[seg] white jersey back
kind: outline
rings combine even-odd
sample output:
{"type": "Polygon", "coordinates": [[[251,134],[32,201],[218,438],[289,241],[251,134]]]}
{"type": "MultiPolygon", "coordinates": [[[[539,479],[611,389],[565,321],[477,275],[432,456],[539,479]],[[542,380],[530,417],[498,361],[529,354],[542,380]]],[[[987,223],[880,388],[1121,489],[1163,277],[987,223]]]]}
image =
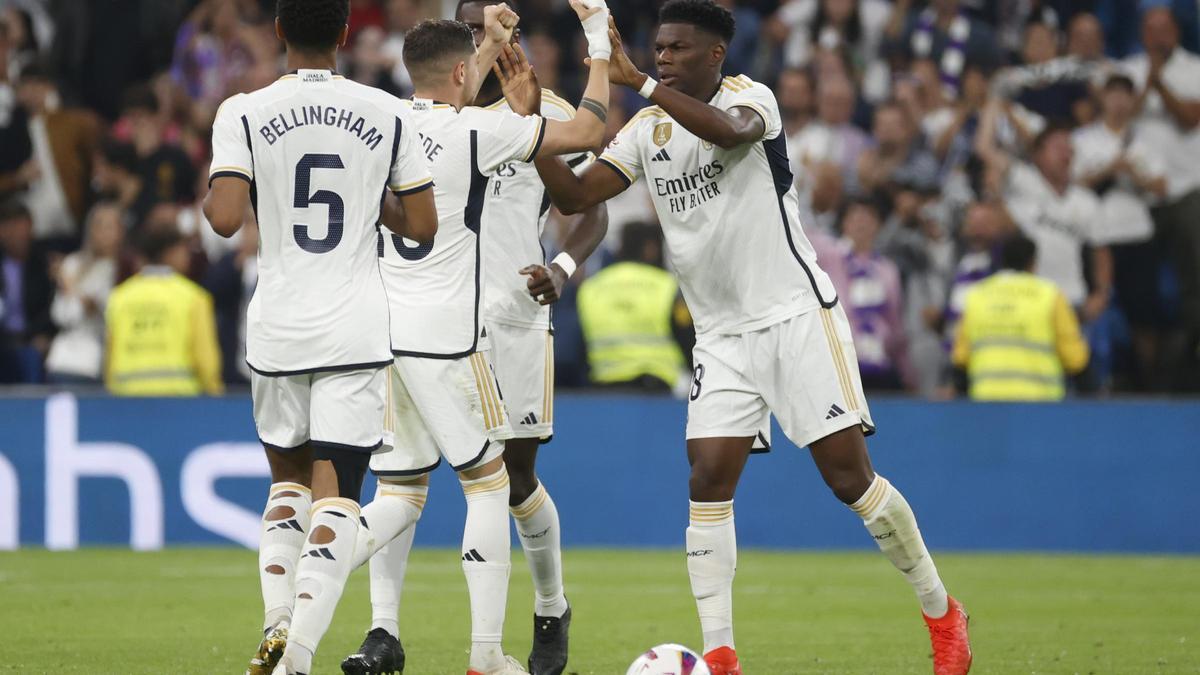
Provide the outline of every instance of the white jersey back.
{"type": "Polygon", "coordinates": [[[648,108],[635,115],[599,158],[630,184],[645,176],[664,233],[669,261],[680,277],[680,285],[699,332],[734,334],[761,329],[817,307],[836,305],[836,293],[827,275],[816,264],[816,254],[801,227],[799,198],[795,188],[777,103],[770,89],[741,76],[725,78],[710,104],[725,110],[743,106],[757,112],[765,122],[765,133],[760,142],[744,144],[727,151],[697,137],[657,107],[648,108]]]}
{"type": "MultiPolygon", "coordinates": [[[[492,176],[484,207],[484,227],[487,233],[484,239],[485,281],[484,314],[489,323],[496,322],[527,328],[548,329],[550,325],[550,307],[540,305],[527,291],[527,278],[517,272],[530,264],[546,264],[541,239],[550,211],[550,202],[537,170],[531,163],[510,162],[499,165],[492,176]]],[[[575,115],[575,109],[551,91],[543,88],[541,110],[543,118],[569,122],[575,115]]],[[[583,164],[590,155],[586,152],[563,157],[574,168],[583,164]]],[[[485,109],[491,110],[512,111],[504,98],[485,109]]]]}
{"type": "Polygon", "coordinates": [[[349,81],[326,70],[301,70],[255,92],[232,97],[223,104],[214,123],[212,178],[232,175],[249,181],[260,232],[257,287],[248,308],[246,360],[253,370],[270,375],[375,367],[389,362],[387,304],[378,268],[377,228],[383,191],[416,191],[430,187],[430,176],[414,142],[414,132],[405,119],[408,113],[399,100],[383,92],[349,81]]]}
{"type": "Polygon", "coordinates": [[[531,161],[538,151],[545,132],[545,119],[539,116],[523,117],[507,112],[470,108],[458,111],[452,106],[422,99],[406,102],[419,133],[420,148],[433,176],[439,223],[438,233],[431,244],[419,245],[394,235],[380,238],[379,253],[391,316],[392,353],[396,355],[435,358],[461,358],[475,352],[482,329],[480,318],[485,276],[482,249],[484,219],[483,212],[490,181],[502,164],[531,161]]]}

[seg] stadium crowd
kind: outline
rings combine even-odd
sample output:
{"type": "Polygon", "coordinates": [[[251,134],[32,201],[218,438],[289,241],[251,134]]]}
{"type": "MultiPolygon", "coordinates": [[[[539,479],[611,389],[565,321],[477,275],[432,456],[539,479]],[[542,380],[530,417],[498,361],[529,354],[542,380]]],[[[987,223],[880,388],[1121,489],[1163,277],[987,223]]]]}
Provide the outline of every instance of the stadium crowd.
{"type": "MultiPolygon", "coordinates": [[[[1075,310],[1090,349],[1090,364],[1073,386],[1082,393],[1196,391],[1200,323],[1200,3],[1187,0],[720,0],[734,11],[739,25],[726,68],[773,86],[783,113],[792,168],[808,216],[803,224],[850,313],[865,386],[945,399],[961,388],[949,357],[967,289],[996,271],[1001,244],[1019,231],[1036,245],[1035,273],[1055,283],[1075,310]]],[[[273,0],[0,0],[0,383],[100,383],[103,379],[110,293],[145,266],[174,270],[209,290],[225,383],[245,383],[243,315],[256,280],[254,227],[227,241],[211,233],[198,207],[207,189],[210,131],[216,109],[226,96],[263,87],[281,74],[281,46],[273,34],[273,0]],[[187,255],[160,257],[177,240],[187,243],[187,255]]],[[[405,32],[423,18],[453,15],[454,0],[352,0],[351,36],[339,69],[349,77],[403,96],[412,90],[401,58],[405,32]]],[[[582,87],[584,44],[565,0],[520,0],[522,38],[543,86],[577,101],[582,87]]],[[[555,309],[559,385],[586,386],[590,380],[574,290],[555,309]]],[[[609,240],[585,268],[592,274],[616,260],[624,228],[654,223],[648,192],[642,186],[609,203],[609,240]]],[[[608,0],[636,62],[653,74],[652,38],[657,1],[608,0]]],[[[623,91],[614,98],[610,137],[645,101],[623,91]]],[[[551,256],[570,224],[555,213],[544,237],[551,256]]],[[[680,308],[665,302],[664,330],[679,334],[680,308]]]]}

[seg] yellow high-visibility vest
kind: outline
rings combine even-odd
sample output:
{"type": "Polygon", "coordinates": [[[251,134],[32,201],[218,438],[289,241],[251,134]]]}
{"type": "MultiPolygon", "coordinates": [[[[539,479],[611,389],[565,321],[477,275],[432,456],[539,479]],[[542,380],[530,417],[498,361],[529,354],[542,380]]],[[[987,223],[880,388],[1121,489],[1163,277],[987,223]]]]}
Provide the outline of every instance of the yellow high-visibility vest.
{"type": "Polygon", "coordinates": [[[679,285],[671,274],[655,266],[633,262],[621,262],[607,267],[585,281],[580,288],[578,299],[579,318],[587,346],[592,381],[599,383],[615,383],[628,382],[647,375],[655,377],[672,387],[676,384],[684,367],[684,356],[673,336],[671,320],[679,285]]]}
{"type": "Polygon", "coordinates": [[[112,393],[125,396],[194,396],[203,393],[216,394],[222,391],[220,357],[214,322],[212,298],[208,292],[188,279],[166,268],[153,266],[116,287],[109,298],[106,310],[108,333],[108,362],[106,372],[106,384],[112,393]]]}
{"type": "Polygon", "coordinates": [[[977,400],[1040,401],[1061,400],[1065,394],[1064,371],[1076,372],[1085,366],[1088,358],[1087,344],[1081,337],[1075,315],[1060,290],[1051,282],[1027,273],[1002,272],[980,282],[968,292],[954,356],[957,364],[966,366],[970,384],[970,397],[977,400]]]}

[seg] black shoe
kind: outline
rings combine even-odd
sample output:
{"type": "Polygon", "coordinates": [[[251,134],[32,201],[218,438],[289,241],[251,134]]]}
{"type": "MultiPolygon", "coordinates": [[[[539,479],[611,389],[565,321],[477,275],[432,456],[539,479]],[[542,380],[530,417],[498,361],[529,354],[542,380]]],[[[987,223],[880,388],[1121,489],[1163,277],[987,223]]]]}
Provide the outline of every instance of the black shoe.
{"type": "Polygon", "coordinates": [[[379,675],[402,674],[405,666],[405,655],[400,641],[381,628],[375,628],[369,632],[357,652],[343,660],[341,668],[344,675],[379,675]]]}
{"type": "Polygon", "coordinates": [[[562,618],[534,616],[534,626],[533,645],[528,663],[531,675],[562,675],[568,660],[568,635],[572,612],[569,606],[562,618]]]}

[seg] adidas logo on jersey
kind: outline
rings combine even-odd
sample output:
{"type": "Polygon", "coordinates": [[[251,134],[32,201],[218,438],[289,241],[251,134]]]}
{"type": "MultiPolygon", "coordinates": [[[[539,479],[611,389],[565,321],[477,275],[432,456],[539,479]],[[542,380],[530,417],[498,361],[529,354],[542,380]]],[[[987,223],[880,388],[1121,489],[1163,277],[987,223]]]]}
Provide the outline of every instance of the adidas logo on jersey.
{"type": "Polygon", "coordinates": [[[833,419],[842,415],[845,414],[845,411],[837,405],[833,404],[827,414],[825,419],[828,420],[833,419]]]}
{"type": "Polygon", "coordinates": [[[671,157],[670,156],[665,148],[662,148],[657,154],[653,156],[651,160],[652,162],[671,161],[671,157]]]}
{"type": "Polygon", "coordinates": [[[522,426],[523,425],[529,426],[538,424],[538,419],[534,413],[529,413],[521,422],[522,426]]]}

